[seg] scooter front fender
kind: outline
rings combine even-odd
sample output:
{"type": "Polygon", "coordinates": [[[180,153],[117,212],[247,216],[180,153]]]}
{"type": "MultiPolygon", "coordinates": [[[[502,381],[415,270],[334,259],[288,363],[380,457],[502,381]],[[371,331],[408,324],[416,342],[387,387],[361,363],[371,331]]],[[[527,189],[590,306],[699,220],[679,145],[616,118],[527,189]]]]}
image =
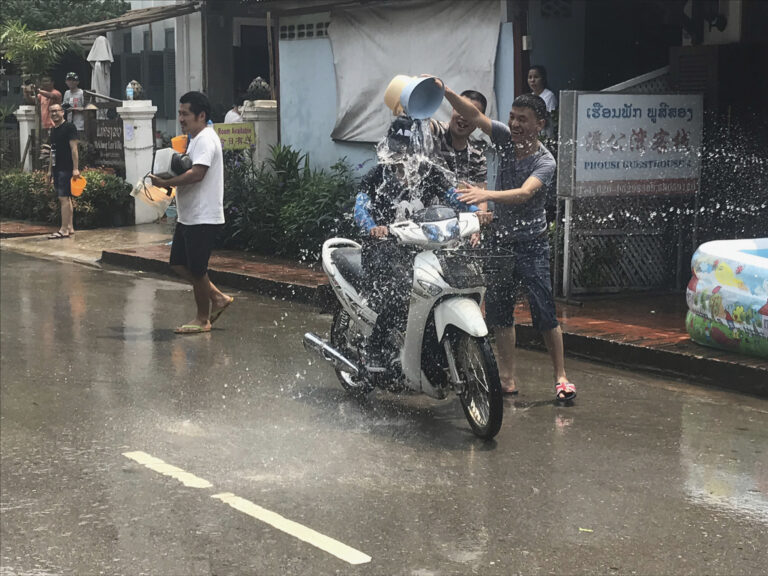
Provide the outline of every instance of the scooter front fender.
{"type": "Polygon", "coordinates": [[[435,307],[434,316],[438,341],[442,341],[447,326],[452,325],[472,336],[483,337],[489,333],[479,305],[474,299],[463,297],[451,297],[441,302],[435,307]]]}

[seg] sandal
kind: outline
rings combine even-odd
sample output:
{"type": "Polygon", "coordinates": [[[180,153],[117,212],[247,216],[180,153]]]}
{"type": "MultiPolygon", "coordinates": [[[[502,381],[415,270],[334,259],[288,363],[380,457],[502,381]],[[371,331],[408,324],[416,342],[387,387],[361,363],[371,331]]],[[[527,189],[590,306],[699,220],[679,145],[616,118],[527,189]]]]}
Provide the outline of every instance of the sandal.
{"type": "Polygon", "coordinates": [[[194,334],[207,333],[211,331],[210,326],[205,327],[200,325],[194,324],[186,324],[176,328],[174,331],[177,334],[194,334]]]}
{"type": "Polygon", "coordinates": [[[56,239],[62,239],[69,238],[70,234],[63,234],[59,231],[57,231],[47,236],[47,239],[51,240],[56,239]]]}
{"type": "Polygon", "coordinates": [[[564,402],[573,400],[576,396],[576,389],[574,385],[567,381],[566,382],[556,383],[555,388],[557,401],[564,402]]]}

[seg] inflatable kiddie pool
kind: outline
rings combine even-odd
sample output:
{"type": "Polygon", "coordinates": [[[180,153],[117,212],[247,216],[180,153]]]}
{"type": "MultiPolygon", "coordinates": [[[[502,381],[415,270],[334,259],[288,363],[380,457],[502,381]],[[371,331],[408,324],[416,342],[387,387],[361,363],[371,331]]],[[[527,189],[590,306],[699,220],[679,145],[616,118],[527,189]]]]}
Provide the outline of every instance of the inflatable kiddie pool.
{"type": "Polygon", "coordinates": [[[687,302],[689,310],[686,319],[687,330],[693,340],[700,344],[768,359],[768,238],[714,241],[702,244],[692,256],[692,276],[687,289],[687,302]]]}

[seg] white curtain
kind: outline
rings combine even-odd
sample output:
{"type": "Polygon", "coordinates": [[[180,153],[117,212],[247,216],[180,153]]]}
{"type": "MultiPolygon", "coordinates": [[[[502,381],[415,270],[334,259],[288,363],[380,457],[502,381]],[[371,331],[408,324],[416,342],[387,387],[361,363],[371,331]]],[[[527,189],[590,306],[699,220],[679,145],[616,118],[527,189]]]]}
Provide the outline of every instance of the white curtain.
{"type": "MultiPolygon", "coordinates": [[[[332,11],[329,31],[335,66],[337,97],[337,118],[331,137],[337,141],[376,142],[383,136],[392,119],[391,112],[384,103],[384,92],[390,80],[397,74],[416,75],[426,73],[438,76],[455,92],[472,89],[483,93],[489,101],[488,115],[494,110],[494,67],[500,24],[500,3],[495,0],[442,0],[438,2],[419,1],[381,7],[368,6],[361,8],[332,11]]],[[[446,120],[450,115],[450,105],[445,101],[435,118],[446,120]]]]}

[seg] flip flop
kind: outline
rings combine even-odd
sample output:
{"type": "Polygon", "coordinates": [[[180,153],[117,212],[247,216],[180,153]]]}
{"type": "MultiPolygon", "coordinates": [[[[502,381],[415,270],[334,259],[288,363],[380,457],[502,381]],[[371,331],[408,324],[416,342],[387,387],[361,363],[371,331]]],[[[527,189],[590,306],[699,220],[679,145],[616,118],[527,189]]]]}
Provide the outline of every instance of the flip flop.
{"type": "Polygon", "coordinates": [[[567,381],[560,383],[556,383],[555,388],[557,401],[561,402],[565,402],[573,400],[576,396],[576,389],[574,385],[567,381]]]}
{"type": "Polygon", "coordinates": [[[199,325],[191,324],[185,324],[175,329],[174,332],[177,334],[193,334],[206,333],[211,331],[211,327],[205,328],[199,325]]]}
{"type": "Polygon", "coordinates": [[[234,297],[230,297],[229,301],[223,306],[210,314],[210,323],[213,324],[217,320],[230,304],[234,301],[234,297]]]}
{"type": "Polygon", "coordinates": [[[60,239],[69,238],[69,234],[65,235],[58,231],[47,236],[47,239],[51,240],[56,239],[60,239]]]}
{"type": "Polygon", "coordinates": [[[502,394],[507,395],[518,395],[519,391],[517,388],[511,389],[507,387],[502,386],[502,394]]]}

